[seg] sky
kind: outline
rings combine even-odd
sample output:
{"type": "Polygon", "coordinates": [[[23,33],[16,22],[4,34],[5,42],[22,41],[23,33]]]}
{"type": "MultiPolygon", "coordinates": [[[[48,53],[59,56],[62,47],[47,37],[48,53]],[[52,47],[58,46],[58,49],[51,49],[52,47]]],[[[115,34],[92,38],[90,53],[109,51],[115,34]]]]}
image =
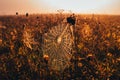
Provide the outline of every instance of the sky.
{"type": "Polygon", "coordinates": [[[93,14],[93,13],[96,14],[115,14],[120,15],[120,0],[0,0],[0,15],[4,15],[15,14],[17,11],[20,14],[25,14],[27,12],[32,14],[35,13],[33,14],[44,13],[53,13],[57,12],[58,9],[64,9],[65,11],[63,12],[68,13],[71,11],[74,13],[78,13],[93,14]]]}

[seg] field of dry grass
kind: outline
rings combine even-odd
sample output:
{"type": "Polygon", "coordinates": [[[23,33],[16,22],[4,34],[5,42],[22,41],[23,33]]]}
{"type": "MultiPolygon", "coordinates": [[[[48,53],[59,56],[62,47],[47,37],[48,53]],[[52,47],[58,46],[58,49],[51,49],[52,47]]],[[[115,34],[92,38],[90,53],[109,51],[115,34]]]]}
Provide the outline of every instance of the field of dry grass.
{"type": "Polygon", "coordinates": [[[23,15],[9,16],[0,16],[0,80],[120,80],[120,16],[110,15],[77,15],[76,13],[76,30],[75,28],[76,34],[77,52],[73,54],[72,59],[71,59],[69,68],[67,68],[62,72],[56,71],[51,69],[44,58],[43,57],[42,46],[41,48],[42,42],[42,38],[43,34],[47,32],[51,27],[58,25],[61,21],[65,21],[66,17],[70,16],[63,13],[62,17],[58,14],[42,14],[40,15],[31,15],[27,16],[27,17],[23,15]]]}

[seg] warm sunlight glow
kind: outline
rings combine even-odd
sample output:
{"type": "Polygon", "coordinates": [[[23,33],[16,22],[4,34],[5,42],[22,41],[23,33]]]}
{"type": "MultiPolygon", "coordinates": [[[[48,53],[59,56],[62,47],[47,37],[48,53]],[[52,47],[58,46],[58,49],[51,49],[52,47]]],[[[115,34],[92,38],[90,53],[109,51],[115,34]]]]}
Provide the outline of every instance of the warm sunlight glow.
{"type": "Polygon", "coordinates": [[[113,1],[114,0],[44,0],[44,4],[45,3],[50,6],[55,7],[53,8],[57,9],[61,8],[67,10],[71,10],[75,12],[86,12],[84,13],[91,12],[99,12],[99,9],[106,7],[106,6],[111,4],[113,1]]]}
{"type": "Polygon", "coordinates": [[[93,13],[97,14],[95,13],[106,14],[120,14],[120,0],[1,0],[0,3],[0,14],[15,14],[16,10],[17,11],[22,14],[25,14],[26,12],[33,13],[50,13],[57,12],[58,9],[63,9],[67,12],[71,11],[70,10],[75,13],[93,13]]]}

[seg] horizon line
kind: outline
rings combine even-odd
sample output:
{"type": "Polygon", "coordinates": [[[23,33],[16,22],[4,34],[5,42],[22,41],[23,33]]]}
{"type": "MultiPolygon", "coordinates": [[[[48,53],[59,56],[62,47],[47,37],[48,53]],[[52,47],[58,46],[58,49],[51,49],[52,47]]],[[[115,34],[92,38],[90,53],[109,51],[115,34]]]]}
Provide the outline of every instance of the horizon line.
{"type": "MultiPolygon", "coordinates": [[[[94,15],[92,14],[97,15],[116,15],[120,16],[120,14],[107,13],[84,13],[74,12],[70,13],[66,12],[61,13],[64,14],[72,14],[73,13],[79,15],[94,15]]],[[[35,15],[48,14],[61,14],[57,12],[48,12],[36,13],[25,12],[25,13],[19,13],[18,11],[18,16],[21,15],[27,15],[25,14],[28,13],[30,15],[35,15]]],[[[16,11],[15,13],[7,14],[8,13],[0,14],[0,16],[8,16],[12,15],[10,16],[16,15],[16,11]]]]}

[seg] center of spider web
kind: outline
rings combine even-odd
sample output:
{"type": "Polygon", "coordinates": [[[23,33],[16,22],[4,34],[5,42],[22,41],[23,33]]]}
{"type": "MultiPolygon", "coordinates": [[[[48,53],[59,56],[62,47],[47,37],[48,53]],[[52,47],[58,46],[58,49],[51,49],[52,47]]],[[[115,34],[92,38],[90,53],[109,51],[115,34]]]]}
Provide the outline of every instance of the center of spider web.
{"type": "Polygon", "coordinates": [[[62,40],[62,38],[60,37],[57,38],[57,43],[60,44],[62,40]]]}

